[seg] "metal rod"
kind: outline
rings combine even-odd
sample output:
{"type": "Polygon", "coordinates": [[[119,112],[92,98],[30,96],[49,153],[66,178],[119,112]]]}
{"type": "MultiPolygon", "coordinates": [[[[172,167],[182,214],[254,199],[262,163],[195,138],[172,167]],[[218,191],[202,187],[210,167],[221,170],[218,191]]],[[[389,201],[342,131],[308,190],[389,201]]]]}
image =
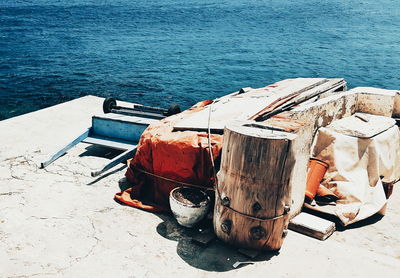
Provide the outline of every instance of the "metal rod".
{"type": "Polygon", "coordinates": [[[91,128],[90,128],[80,135],[75,139],[60,150],[58,151],[54,154],[46,161],[40,163],[40,168],[44,168],[50,164],[64,154],[70,149],[82,141],[89,136],[89,135],[91,128]]]}
{"type": "Polygon", "coordinates": [[[164,109],[164,108],[148,106],[139,104],[134,104],[133,108],[136,110],[145,111],[160,113],[164,113],[168,112],[168,109],[164,109]]]}
{"type": "Polygon", "coordinates": [[[128,159],[128,158],[133,157],[134,154],[136,150],[136,145],[134,148],[126,150],[126,151],[116,157],[102,168],[98,170],[94,171],[91,172],[91,176],[94,177],[95,177],[101,174],[115,166],[121,162],[128,159]]]}

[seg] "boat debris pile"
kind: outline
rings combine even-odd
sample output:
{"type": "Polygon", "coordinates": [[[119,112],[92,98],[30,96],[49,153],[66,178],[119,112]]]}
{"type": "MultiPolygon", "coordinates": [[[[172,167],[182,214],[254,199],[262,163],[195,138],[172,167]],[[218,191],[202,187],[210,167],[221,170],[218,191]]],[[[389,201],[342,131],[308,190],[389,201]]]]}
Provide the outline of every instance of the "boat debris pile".
{"type": "Polygon", "coordinates": [[[40,165],[45,167],[81,141],[124,150],[122,154],[99,170],[92,172],[92,177],[101,174],[129,157],[128,168],[125,175],[131,184],[129,188],[114,195],[117,201],[136,208],[153,212],[173,212],[180,225],[193,228],[197,222],[208,221],[218,239],[241,248],[257,250],[280,250],[289,228],[325,240],[334,230],[334,223],[315,220],[312,216],[304,216],[302,209],[335,217],[338,224],[345,226],[367,218],[377,213],[384,214],[387,200],[400,176],[400,133],[396,121],[400,116],[400,93],[396,91],[368,88],[356,88],[348,91],[345,79],[307,78],[297,78],[284,80],[258,89],[246,88],[214,100],[205,100],[182,112],[178,106],[174,105],[167,109],[136,105],[132,108],[118,106],[115,99],[106,99],[103,106],[105,114],[93,116],[91,127],[40,165]],[[201,199],[206,203],[192,203],[201,199]]]}
{"type": "Polygon", "coordinates": [[[393,185],[400,176],[399,130],[393,118],[400,117],[399,92],[372,88],[358,88],[347,91],[345,79],[297,78],[281,81],[262,88],[243,88],[236,92],[212,101],[204,101],[183,112],[166,118],[149,126],[143,133],[137,148],[136,154],[130,162],[126,175],[132,184],[131,188],[116,194],[115,198],[119,201],[134,207],[155,212],[169,211],[169,197],[172,190],[180,186],[195,187],[211,192],[214,200],[213,225],[215,233],[221,240],[239,247],[263,250],[277,250],[281,248],[291,219],[299,214],[304,206],[312,210],[338,215],[344,226],[379,212],[383,212],[389,187],[393,185]],[[306,193],[308,166],[310,158],[325,163],[326,176],[317,181],[314,195],[318,203],[306,193]],[[328,131],[333,129],[337,138],[328,131]],[[342,164],[340,160],[346,160],[347,164],[342,164]],[[341,136],[347,137],[340,141],[341,136]]]}

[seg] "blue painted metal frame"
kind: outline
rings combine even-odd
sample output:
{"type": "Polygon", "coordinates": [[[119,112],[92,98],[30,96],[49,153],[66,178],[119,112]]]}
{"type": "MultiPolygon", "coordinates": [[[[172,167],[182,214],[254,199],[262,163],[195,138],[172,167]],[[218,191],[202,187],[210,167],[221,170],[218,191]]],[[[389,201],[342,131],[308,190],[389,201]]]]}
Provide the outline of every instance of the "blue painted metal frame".
{"type": "Polygon", "coordinates": [[[51,156],[48,160],[40,163],[40,168],[44,168],[53,162],[64,154],[69,150],[82,141],[89,136],[91,128],[90,128],[80,135],[75,139],[64,147],[51,156]]]}
{"type": "Polygon", "coordinates": [[[92,177],[98,176],[123,161],[128,159],[134,155],[138,144],[134,141],[138,141],[142,133],[145,129],[153,120],[148,118],[132,116],[128,117],[110,113],[105,115],[92,117],[92,127],[84,131],[84,132],[54,154],[47,160],[40,163],[40,168],[44,168],[66,153],[69,150],[81,142],[109,147],[125,151],[123,152],[101,168],[90,173],[92,177]]]}
{"type": "Polygon", "coordinates": [[[123,161],[125,161],[132,157],[135,154],[136,150],[136,145],[134,148],[130,149],[127,150],[118,156],[116,157],[107,164],[103,166],[104,167],[100,169],[95,171],[92,171],[91,174],[92,177],[95,177],[99,175],[112,168],[118,164],[123,161]]]}
{"type": "Polygon", "coordinates": [[[108,163],[98,170],[91,172],[91,176],[95,177],[101,174],[115,166],[121,162],[133,156],[136,150],[137,144],[131,144],[117,139],[106,137],[100,137],[93,134],[93,128],[90,128],[80,135],[71,142],[51,156],[49,159],[41,163],[40,164],[40,168],[44,168],[66,153],[69,150],[81,142],[100,145],[109,147],[117,149],[122,149],[126,151],[116,157],[108,163]]]}

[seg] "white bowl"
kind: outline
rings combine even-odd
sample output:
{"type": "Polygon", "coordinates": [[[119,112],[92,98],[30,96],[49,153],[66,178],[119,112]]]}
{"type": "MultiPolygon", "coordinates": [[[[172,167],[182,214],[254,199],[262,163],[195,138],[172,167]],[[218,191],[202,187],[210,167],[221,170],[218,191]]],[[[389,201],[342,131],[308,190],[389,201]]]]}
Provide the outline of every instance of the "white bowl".
{"type": "Polygon", "coordinates": [[[185,227],[192,227],[205,217],[208,211],[210,204],[210,197],[203,191],[199,189],[192,187],[177,187],[170,192],[170,198],[169,196],[171,210],[174,216],[179,224],[185,227]],[[178,199],[177,196],[180,193],[187,193],[196,195],[200,198],[204,200],[198,204],[191,202],[188,197],[184,203],[183,201],[178,199]]]}

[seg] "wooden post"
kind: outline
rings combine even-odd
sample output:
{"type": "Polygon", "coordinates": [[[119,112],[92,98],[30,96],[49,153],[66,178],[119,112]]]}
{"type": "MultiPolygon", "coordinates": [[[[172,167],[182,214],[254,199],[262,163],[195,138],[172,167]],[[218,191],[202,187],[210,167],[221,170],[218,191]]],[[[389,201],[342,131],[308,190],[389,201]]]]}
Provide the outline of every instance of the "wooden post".
{"type": "Polygon", "coordinates": [[[257,125],[242,123],[229,124],[224,130],[224,137],[222,153],[221,169],[218,174],[218,183],[216,195],[216,204],[214,214],[214,227],[216,234],[221,240],[234,245],[245,248],[264,250],[276,250],[280,249],[287,231],[291,201],[291,195],[290,180],[295,158],[291,149],[292,140],[296,138],[296,134],[274,130],[257,125]]]}

